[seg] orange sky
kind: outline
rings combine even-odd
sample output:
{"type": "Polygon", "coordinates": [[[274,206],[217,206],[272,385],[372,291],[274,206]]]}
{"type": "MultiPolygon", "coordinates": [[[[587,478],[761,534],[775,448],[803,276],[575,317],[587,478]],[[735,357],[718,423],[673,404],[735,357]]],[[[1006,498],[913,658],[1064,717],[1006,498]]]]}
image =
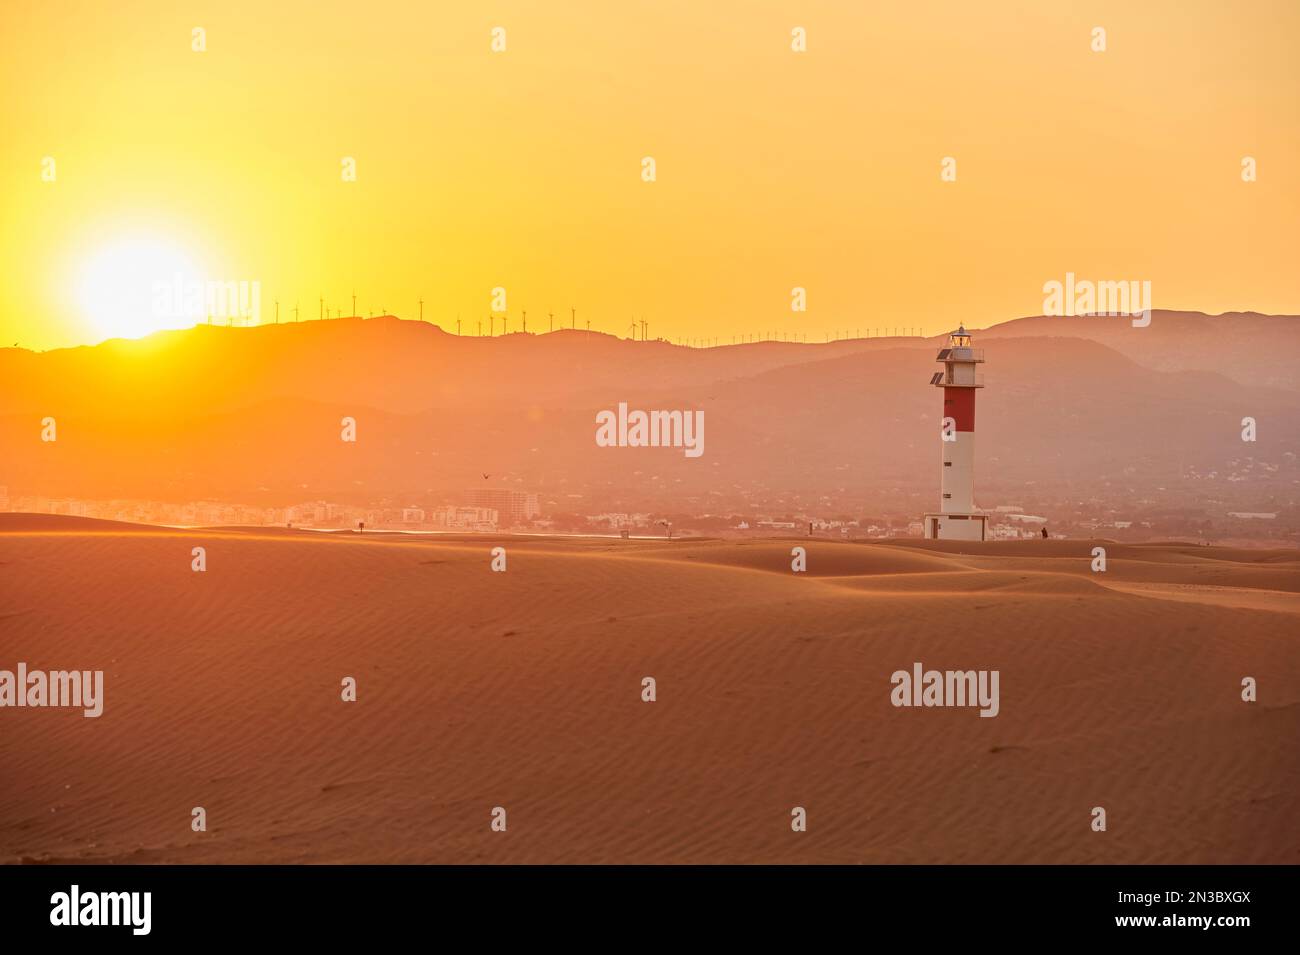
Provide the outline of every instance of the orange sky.
{"type": "Polygon", "coordinates": [[[576,304],[580,323],[625,335],[634,315],[649,320],[651,335],[700,337],[776,331],[819,339],[838,330],[917,325],[929,333],[1041,312],[1044,283],[1071,272],[1097,280],[1150,280],[1154,307],[1300,312],[1295,250],[1300,208],[1300,3],[1278,2],[1011,3],[579,2],[461,4],[209,2],[121,2],[5,5],[0,33],[0,344],[50,349],[151,327],[147,317],[129,329],[87,304],[86,275],[119,275],[122,247],[171,250],[208,280],[260,282],[263,322],[299,303],[304,319],[318,315],[318,294],[347,313],[354,288],[360,311],[424,316],[471,333],[502,285],[513,331],[524,308],[535,331],[576,304]],[[1257,158],[1258,182],[1242,183],[1241,157],[1257,158]],[[790,30],[806,27],[808,52],[791,52],[790,30]],[[808,311],[790,311],[793,286],[807,288],[808,311]],[[940,181],[942,157],[957,159],[957,182],[940,181]],[[340,159],[356,157],[357,182],[342,182],[340,159]],[[1092,27],[1106,27],[1107,52],[1090,50],[1092,27]],[[642,156],[657,160],[657,182],[641,181],[642,156]],[[506,28],[506,52],[491,52],[492,27],[506,28]],[[191,51],[193,27],[206,29],[207,52],[191,51]],[[42,181],[44,157],[55,159],[56,180],[42,181]]]}

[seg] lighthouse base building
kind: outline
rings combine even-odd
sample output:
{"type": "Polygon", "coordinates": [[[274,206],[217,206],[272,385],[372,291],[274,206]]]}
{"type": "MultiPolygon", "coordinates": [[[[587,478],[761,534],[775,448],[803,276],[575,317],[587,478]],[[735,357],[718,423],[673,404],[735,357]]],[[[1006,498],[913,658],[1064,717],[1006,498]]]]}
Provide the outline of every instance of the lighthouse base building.
{"type": "Polygon", "coordinates": [[[954,514],[953,513],[925,513],[924,518],[924,535],[926,539],[981,541],[987,539],[987,516],[983,514],[954,514]]]}
{"type": "Polygon", "coordinates": [[[941,426],[941,506],[938,512],[926,513],[922,519],[925,539],[980,541],[987,539],[987,515],[977,509],[973,501],[973,477],[975,426],[975,397],[978,390],[984,388],[983,375],[976,370],[984,361],[983,350],[971,348],[971,337],[962,326],[949,336],[949,345],[938,352],[937,360],[944,363],[944,371],[933,374],[930,384],[943,389],[943,418],[941,426]]]}

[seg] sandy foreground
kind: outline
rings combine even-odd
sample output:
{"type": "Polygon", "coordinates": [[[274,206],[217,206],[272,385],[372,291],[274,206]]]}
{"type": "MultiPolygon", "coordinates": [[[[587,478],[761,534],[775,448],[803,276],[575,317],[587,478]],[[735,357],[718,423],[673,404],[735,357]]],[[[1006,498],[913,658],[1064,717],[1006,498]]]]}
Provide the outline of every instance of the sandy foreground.
{"type": "Polygon", "coordinates": [[[0,514],[0,669],[104,669],[106,705],[98,720],[71,709],[0,708],[0,862],[857,863],[1300,863],[1300,552],[1107,543],[1108,572],[1090,571],[1092,541],[989,544],[573,540],[538,538],[440,538],[254,530],[176,531],[53,517],[0,514]],[[894,708],[889,676],[920,661],[926,668],[1000,670],[1000,715],[982,719],[975,708],[894,708]],[[808,548],[808,573],[790,572],[790,548],[808,548]],[[490,571],[490,548],[506,547],[507,572],[490,571]],[[1108,832],[1090,831],[1092,807],[1106,807],[1108,832]],[[343,677],[357,678],[358,702],[340,701],[343,677]],[[191,571],[191,547],[206,547],[208,571],[191,571]],[[1244,676],[1258,680],[1258,703],[1240,700],[1244,676]],[[207,809],[208,832],[191,831],[191,808],[207,809]],[[807,832],[790,830],[794,806],[807,808],[807,832]],[[507,809],[507,832],[490,831],[491,811],[507,809]],[[657,680],[657,702],[641,701],[644,676],[657,680]]]}

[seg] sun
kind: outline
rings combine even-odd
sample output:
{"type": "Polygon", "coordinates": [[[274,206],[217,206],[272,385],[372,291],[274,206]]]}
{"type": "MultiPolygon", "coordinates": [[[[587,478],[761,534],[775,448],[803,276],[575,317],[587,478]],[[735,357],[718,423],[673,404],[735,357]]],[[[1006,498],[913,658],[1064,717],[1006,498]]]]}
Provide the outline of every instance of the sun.
{"type": "Polygon", "coordinates": [[[199,270],[185,251],[175,244],[161,239],[132,237],[120,239],[100,248],[82,264],[77,280],[76,297],[85,318],[104,337],[139,338],[161,329],[189,327],[197,318],[186,309],[182,290],[201,280],[199,270]]]}

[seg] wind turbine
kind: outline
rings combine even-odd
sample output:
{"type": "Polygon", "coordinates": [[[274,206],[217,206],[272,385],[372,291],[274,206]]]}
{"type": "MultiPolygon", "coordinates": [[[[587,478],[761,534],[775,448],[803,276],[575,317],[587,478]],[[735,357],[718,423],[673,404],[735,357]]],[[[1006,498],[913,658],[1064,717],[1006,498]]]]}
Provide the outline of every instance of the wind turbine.
{"type": "Polygon", "coordinates": [[[548,317],[549,321],[548,330],[549,332],[553,332],[553,313],[548,313],[548,317]]]}

